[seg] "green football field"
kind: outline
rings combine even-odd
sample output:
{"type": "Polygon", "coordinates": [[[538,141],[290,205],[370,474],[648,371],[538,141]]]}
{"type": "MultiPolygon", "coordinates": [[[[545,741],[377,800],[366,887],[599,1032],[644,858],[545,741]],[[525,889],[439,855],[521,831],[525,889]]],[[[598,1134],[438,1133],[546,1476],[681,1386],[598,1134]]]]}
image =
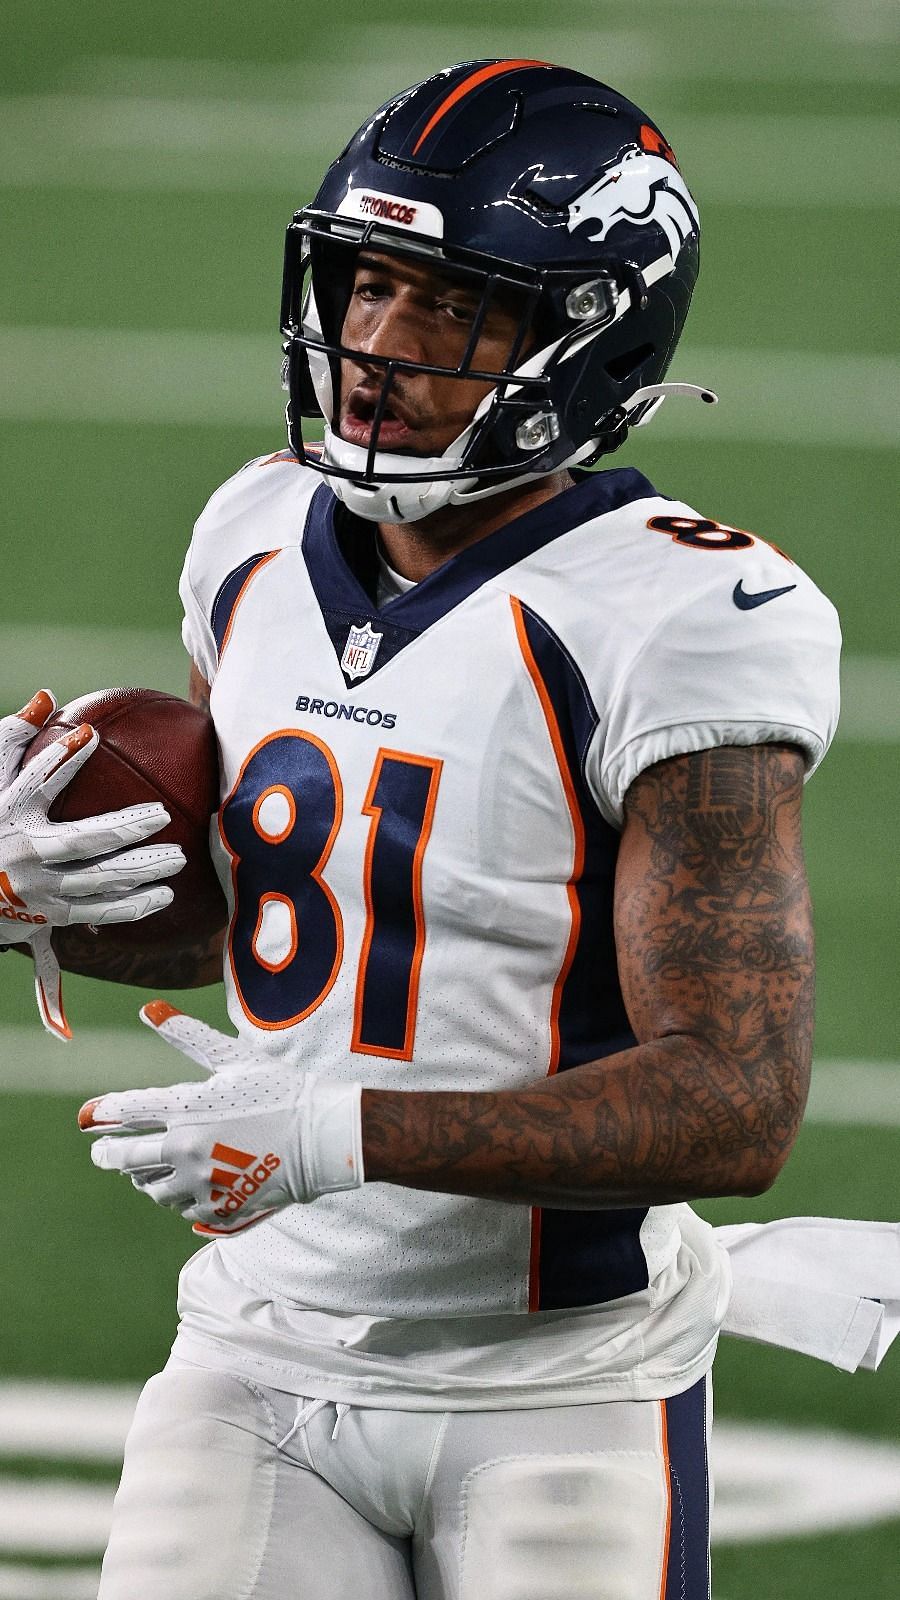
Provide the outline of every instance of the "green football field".
{"type": "MultiPolygon", "coordinates": [[[[184,690],[176,583],[191,524],[212,489],[245,459],[282,445],[278,323],[283,227],[359,120],[390,93],[443,64],[487,54],[573,63],[641,100],[672,141],[704,217],[704,269],[674,375],[716,387],[717,409],[677,402],[621,455],[710,517],[759,531],[795,556],[839,605],[845,630],[845,719],[834,748],[808,791],[808,859],[816,906],[820,967],[816,1079],[809,1120],[783,1177],[763,1199],[709,1205],[713,1221],[755,1220],[793,1213],[895,1218],[900,1145],[897,814],[900,738],[896,439],[900,400],[896,266],[900,234],[900,14],[892,0],[586,0],[540,10],[503,0],[285,7],[268,0],[180,8],[168,0],[95,0],[89,7],[5,0],[6,47],[0,54],[0,436],[4,509],[0,706],[13,710],[42,682],[63,698],[118,681],[184,690]]],[[[0,1600],[84,1600],[93,1594],[123,1431],[138,1383],[164,1360],[173,1332],[175,1273],[195,1242],[183,1223],[92,1168],[73,1114],[89,1091],[180,1074],[135,1018],[143,992],[68,979],[66,1001],[77,1039],[68,1050],[44,1038],[34,1015],[28,965],[13,955],[0,963],[0,1100],[4,1202],[0,1326],[0,1600]]],[[[808,1594],[886,1600],[900,1593],[900,1348],[873,1374],[846,1375],[811,1360],[724,1340],[717,1364],[720,1510],[714,1571],[715,1600],[791,1600],[808,1594]]],[[[168,997],[221,1023],[217,990],[168,997]]]]}

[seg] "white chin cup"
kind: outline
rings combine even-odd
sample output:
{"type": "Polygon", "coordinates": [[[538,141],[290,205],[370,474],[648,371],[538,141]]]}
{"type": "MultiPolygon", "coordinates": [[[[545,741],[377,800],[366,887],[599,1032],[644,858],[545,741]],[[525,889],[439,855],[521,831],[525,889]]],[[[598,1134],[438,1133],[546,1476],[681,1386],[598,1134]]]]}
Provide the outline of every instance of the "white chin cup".
{"type": "Polygon", "coordinates": [[[475,476],[435,481],[427,475],[452,470],[458,466],[472,430],[473,421],[441,457],[413,457],[387,452],[376,452],[373,462],[373,482],[362,483],[368,458],[368,449],[345,442],[326,424],[324,435],[323,472],[335,496],[354,513],[368,520],[392,524],[417,521],[451,503],[477,482],[475,476]],[[328,473],[329,465],[360,475],[358,480],[328,473]],[[401,478],[412,467],[425,481],[410,482],[401,478]],[[401,481],[381,481],[384,474],[401,481]]]}

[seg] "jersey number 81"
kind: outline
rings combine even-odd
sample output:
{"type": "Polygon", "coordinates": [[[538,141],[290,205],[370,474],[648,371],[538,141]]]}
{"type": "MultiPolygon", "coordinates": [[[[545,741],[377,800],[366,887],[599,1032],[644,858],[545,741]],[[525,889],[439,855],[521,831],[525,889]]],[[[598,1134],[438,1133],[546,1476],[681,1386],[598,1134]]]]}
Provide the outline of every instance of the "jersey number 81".
{"type": "MultiPolygon", "coordinates": [[[[283,1029],[301,1022],[326,999],[344,959],[341,907],[322,876],[343,819],[343,787],[333,752],[312,733],[285,729],[267,737],[251,751],[219,816],[220,835],[231,857],[235,907],[229,934],[229,958],[239,998],[247,1017],[259,1028],[283,1029]],[[279,929],[277,956],[266,950],[266,926],[279,929]]],[[[357,974],[352,1050],[412,1060],[419,975],[426,940],[421,887],[423,859],[433,820],[442,762],[382,748],[377,754],[362,811],[370,820],[363,876],[366,924],[357,974]]]]}

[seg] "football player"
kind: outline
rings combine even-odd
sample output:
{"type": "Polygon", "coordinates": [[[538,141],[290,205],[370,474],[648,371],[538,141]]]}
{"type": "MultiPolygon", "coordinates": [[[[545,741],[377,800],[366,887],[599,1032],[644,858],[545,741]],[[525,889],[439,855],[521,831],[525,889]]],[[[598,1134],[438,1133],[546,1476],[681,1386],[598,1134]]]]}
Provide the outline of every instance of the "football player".
{"type": "MultiPolygon", "coordinates": [[[[227,1039],[156,1002],[144,1020],[212,1074],[206,1082],[104,1095],[82,1110],[97,1166],[126,1173],[155,1202],[178,1209],[208,1241],[183,1270],[174,1355],[144,1391],[131,1432],[100,1591],[103,1600],[357,1600],[704,1600],[708,1593],[708,1377],[730,1289],[727,1255],[689,1200],[764,1191],[789,1155],[805,1103],[811,1054],[813,947],[800,835],[801,788],[826,751],[837,720],[839,631],[833,607],[777,548],[657,489],[631,467],[589,471],[674,394],[710,404],[709,390],[664,382],[698,275],[698,210],[669,143],[648,115],[587,75],[532,60],[491,60],[452,66],[399,95],[368,119],[288,228],[282,301],[289,448],[250,463],[216,492],[197,524],[181,582],[194,699],[210,705],[221,749],[222,801],[214,850],[230,902],[224,977],[237,1038],[227,1039]],[[324,417],[324,440],[306,443],[303,418],[324,417]]],[[[90,971],[90,941],[69,929],[68,964],[90,971]]]]}

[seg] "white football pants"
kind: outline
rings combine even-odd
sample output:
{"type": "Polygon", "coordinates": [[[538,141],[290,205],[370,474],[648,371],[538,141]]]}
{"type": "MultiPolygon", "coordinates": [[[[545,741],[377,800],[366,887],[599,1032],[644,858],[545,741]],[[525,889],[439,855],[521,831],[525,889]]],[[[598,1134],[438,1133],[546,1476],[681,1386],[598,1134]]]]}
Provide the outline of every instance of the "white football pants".
{"type": "Polygon", "coordinates": [[[99,1594],[101,1600],[531,1600],[708,1600],[707,1379],[667,1402],[611,1402],[536,1410],[437,1413],[366,1408],[299,1399],[236,1375],[210,1371],[175,1358],[143,1390],[129,1437],[99,1594]]]}

